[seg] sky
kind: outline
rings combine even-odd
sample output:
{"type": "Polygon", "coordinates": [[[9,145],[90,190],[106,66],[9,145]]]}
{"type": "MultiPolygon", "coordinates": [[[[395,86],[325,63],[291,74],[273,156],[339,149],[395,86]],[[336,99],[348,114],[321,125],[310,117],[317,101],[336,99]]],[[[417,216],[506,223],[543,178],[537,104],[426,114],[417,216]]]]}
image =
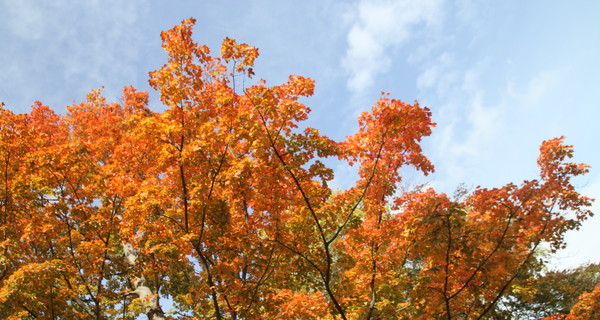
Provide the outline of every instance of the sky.
{"type": "MultiPolygon", "coordinates": [[[[356,130],[356,116],[370,108],[383,92],[409,103],[416,101],[431,109],[437,126],[423,144],[424,152],[436,166],[436,173],[425,178],[407,170],[405,186],[427,183],[438,190],[452,194],[458,185],[492,187],[537,178],[536,160],[539,146],[543,140],[565,135],[567,144],[575,146],[575,162],[585,162],[592,167],[589,174],[574,182],[584,195],[600,199],[600,77],[600,1],[562,1],[372,0],[335,1],[331,0],[278,1],[270,0],[179,1],[115,0],[79,1],[72,0],[38,1],[0,0],[0,101],[17,114],[28,112],[34,101],[40,101],[63,114],[66,106],[83,101],[89,91],[102,87],[108,101],[118,101],[123,85],[150,91],[150,107],[158,111],[164,108],[148,84],[148,72],[159,69],[166,61],[159,34],[191,16],[197,19],[193,39],[209,46],[217,55],[222,40],[227,37],[259,47],[255,79],[264,78],[270,86],[283,83],[291,73],[306,76],[316,80],[315,95],[303,101],[313,110],[308,124],[339,141],[356,130]]],[[[571,268],[586,262],[600,262],[600,219],[598,215],[584,223],[583,229],[567,234],[568,247],[551,259],[556,268],[571,268]]],[[[354,170],[334,163],[337,174],[335,182],[340,188],[347,187],[354,176],[354,170]]],[[[600,214],[600,203],[593,208],[600,214]]]]}

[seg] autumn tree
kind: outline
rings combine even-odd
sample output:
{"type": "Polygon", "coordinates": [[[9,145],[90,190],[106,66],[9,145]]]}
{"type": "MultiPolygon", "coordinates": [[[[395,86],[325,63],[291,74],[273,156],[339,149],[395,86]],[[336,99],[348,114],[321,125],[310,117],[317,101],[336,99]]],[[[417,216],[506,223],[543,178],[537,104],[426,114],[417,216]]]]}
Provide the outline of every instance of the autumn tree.
{"type": "Polygon", "coordinates": [[[575,191],[570,179],[588,172],[587,165],[568,162],[574,150],[559,138],[545,141],[540,148],[540,178],[490,189],[480,187],[457,199],[427,188],[400,194],[401,168],[409,166],[428,175],[434,167],[422,152],[420,143],[433,129],[430,109],[384,96],[358,118],[358,131],[339,143],[302,124],[311,110],[299,100],[313,94],[314,84],[309,78],[293,75],[283,84],[269,87],[264,80],[250,82],[258,49],[226,38],[218,58],[192,39],[193,18],[160,35],[169,60],[161,69],[150,73],[150,85],[158,92],[166,111],[156,112],[148,108],[148,94],[127,86],[119,103],[107,103],[98,90],[89,94],[85,102],[69,107],[65,115],[57,115],[48,107],[36,102],[30,114],[16,115],[4,108],[0,113],[1,224],[0,255],[0,318],[133,319],[144,313],[149,319],[482,319],[488,317],[502,297],[512,292],[526,275],[535,273],[541,263],[536,253],[543,243],[555,250],[564,247],[563,233],[576,228],[590,215],[591,200],[575,191]],[[335,173],[322,161],[331,157],[358,168],[357,182],[347,190],[334,190],[328,185],[335,173]],[[160,302],[170,299],[174,310],[168,314],[160,302]]]}
{"type": "Polygon", "coordinates": [[[502,318],[509,319],[517,317],[521,319],[539,319],[559,314],[569,314],[572,308],[578,301],[580,296],[586,292],[592,292],[595,286],[600,283],[600,264],[586,264],[575,268],[563,270],[551,270],[527,279],[523,279],[521,283],[522,287],[517,287],[512,293],[504,297],[500,307],[496,312],[495,318],[500,319],[502,318]]]}
{"type": "Polygon", "coordinates": [[[509,318],[517,316],[523,319],[539,319],[559,314],[569,314],[572,308],[577,302],[579,298],[583,293],[592,291],[596,285],[600,283],[600,264],[587,264],[576,268],[564,270],[553,270],[536,275],[522,281],[522,287],[518,288],[504,298],[501,304],[498,317],[504,314],[503,318],[509,318]]]}
{"type": "Polygon", "coordinates": [[[600,284],[598,284],[589,292],[584,292],[579,298],[576,304],[572,308],[569,314],[566,318],[567,320],[590,319],[597,318],[600,314],[600,284]]]}

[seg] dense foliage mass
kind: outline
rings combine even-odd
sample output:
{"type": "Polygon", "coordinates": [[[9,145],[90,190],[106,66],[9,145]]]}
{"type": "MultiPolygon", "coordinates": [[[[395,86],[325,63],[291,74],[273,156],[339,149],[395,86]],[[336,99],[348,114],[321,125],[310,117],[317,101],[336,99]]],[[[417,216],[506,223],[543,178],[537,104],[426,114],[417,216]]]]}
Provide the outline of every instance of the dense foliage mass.
{"type": "MultiPolygon", "coordinates": [[[[169,62],[149,76],[167,110],[155,113],[148,108],[148,94],[127,86],[120,103],[107,103],[98,90],[91,93],[83,103],[70,106],[64,116],[37,102],[28,115],[0,109],[0,319],[135,319],[142,313],[150,319],[478,319],[488,317],[503,297],[523,285],[525,279],[539,271],[541,263],[536,254],[543,243],[555,250],[564,246],[563,235],[589,217],[591,200],[575,191],[570,178],[586,173],[588,166],[567,162],[574,151],[559,138],[543,142],[539,152],[540,179],[489,189],[479,187],[457,199],[427,188],[399,194],[400,168],[409,165],[426,174],[434,168],[421,151],[420,142],[434,127],[429,109],[384,97],[358,118],[358,131],[341,142],[333,141],[312,128],[299,129],[299,123],[307,118],[310,110],[298,100],[313,93],[313,80],[291,75],[287,83],[269,88],[264,81],[240,89],[240,80],[252,76],[257,48],[225,39],[220,58],[211,56],[207,47],[192,42],[192,19],[161,34],[169,62]],[[352,188],[336,191],[328,186],[334,172],[321,161],[329,156],[358,167],[358,179],[352,188]],[[163,302],[171,301],[174,311],[166,314],[163,302]]],[[[583,298],[593,302],[598,290],[583,298]]]]}
{"type": "Polygon", "coordinates": [[[501,302],[502,306],[501,310],[496,310],[495,319],[539,319],[550,316],[563,314],[564,315],[569,314],[581,295],[593,291],[595,286],[600,283],[600,264],[587,264],[573,269],[563,270],[552,270],[528,279],[520,284],[522,286],[514,290],[503,298],[501,302]]]}

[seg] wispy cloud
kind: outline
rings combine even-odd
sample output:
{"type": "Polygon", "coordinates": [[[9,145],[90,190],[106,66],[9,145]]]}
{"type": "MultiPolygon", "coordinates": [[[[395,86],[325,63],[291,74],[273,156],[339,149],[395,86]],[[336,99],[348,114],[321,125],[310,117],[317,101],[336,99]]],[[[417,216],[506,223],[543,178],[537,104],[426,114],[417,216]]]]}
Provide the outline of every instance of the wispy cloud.
{"type": "Polygon", "coordinates": [[[141,2],[97,1],[88,1],[76,4],[71,1],[33,2],[16,1],[4,4],[0,11],[0,34],[10,49],[0,51],[0,64],[4,67],[0,71],[0,78],[4,84],[0,91],[0,100],[4,100],[11,107],[24,112],[34,100],[40,100],[60,110],[74,100],[82,100],[86,93],[103,85],[117,96],[121,86],[132,84],[130,79],[136,79],[132,67],[143,55],[143,47],[133,47],[132,43],[139,41],[140,31],[135,24],[142,9],[141,2]],[[8,70],[4,66],[11,66],[8,70]]]}
{"type": "Polygon", "coordinates": [[[507,85],[507,91],[508,95],[517,101],[521,101],[521,104],[525,107],[533,108],[538,105],[545,96],[554,88],[558,85],[562,77],[567,73],[567,69],[563,68],[554,68],[556,69],[545,70],[535,75],[524,88],[520,88],[514,81],[509,81],[507,85]]]}
{"type": "Polygon", "coordinates": [[[547,94],[561,84],[561,76],[565,74],[563,69],[550,69],[537,72],[524,81],[517,81],[503,74],[497,86],[490,86],[489,76],[496,67],[485,58],[472,62],[472,66],[466,68],[452,59],[452,54],[444,52],[437,57],[423,60],[422,70],[417,79],[418,88],[434,105],[434,117],[438,125],[431,141],[431,155],[441,174],[437,183],[444,191],[449,191],[459,183],[487,183],[481,179],[485,177],[494,179],[493,183],[505,183],[513,177],[487,173],[493,165],[499,170],[517,171],[518,168],[533,168],[535,163],[522,163],[525,153],[534,160],[537,145],[544,139],[548,138],[548,128],[523,135],[523,124],[534,125],[535,118],[531,118],[547,101],[547,94]],[[519,157],[504,154],[504,158],[492,159],[502,153],[501,149],[506,151],[519,152],[519,157]],[[542,131],[545,135],[540,137],[542,131]]]}
{"type": "Polygon", "coordinates": [[[442,0],[425,0],[421,1],[399,0],[395,1],[387,0],[380,0],[368,1],[364,0],[359,2],[350,14],[348,19],[351,23],[347,37],[348,46],[343,61],[343,65],[350,75],[347,85],[349,89],[355,93],[361,93],[372,85],[376,76],[386,71],[390,66],[391,60],[390,53],[395,49],[399,48],[412,38],[417,27],[422,24],[430,25],[434,24],[441,8],[442,0]]]}

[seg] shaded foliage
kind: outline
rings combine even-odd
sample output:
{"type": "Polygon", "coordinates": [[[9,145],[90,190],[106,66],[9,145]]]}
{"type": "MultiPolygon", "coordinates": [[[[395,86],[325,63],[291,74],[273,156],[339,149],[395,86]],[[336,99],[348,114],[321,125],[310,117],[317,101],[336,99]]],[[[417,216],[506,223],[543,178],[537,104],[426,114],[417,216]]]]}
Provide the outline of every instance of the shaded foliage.
{"type": "Polygon", "coordinates": [[[592,292],[597,285],[600,284],[600,264],[587,264],[576,268],[564,270],[554,270],[546,272],[523,282],[521,286],[517,287],[512,294],[507,296],[502,303],[502,310],[498,310],[497,318],[539,319],[556,315],[561,314],[565,315],[569,314],[581,295],[587,292],[592,292]],[[504,313],[504,317],[500,316],[504,313]]]}

